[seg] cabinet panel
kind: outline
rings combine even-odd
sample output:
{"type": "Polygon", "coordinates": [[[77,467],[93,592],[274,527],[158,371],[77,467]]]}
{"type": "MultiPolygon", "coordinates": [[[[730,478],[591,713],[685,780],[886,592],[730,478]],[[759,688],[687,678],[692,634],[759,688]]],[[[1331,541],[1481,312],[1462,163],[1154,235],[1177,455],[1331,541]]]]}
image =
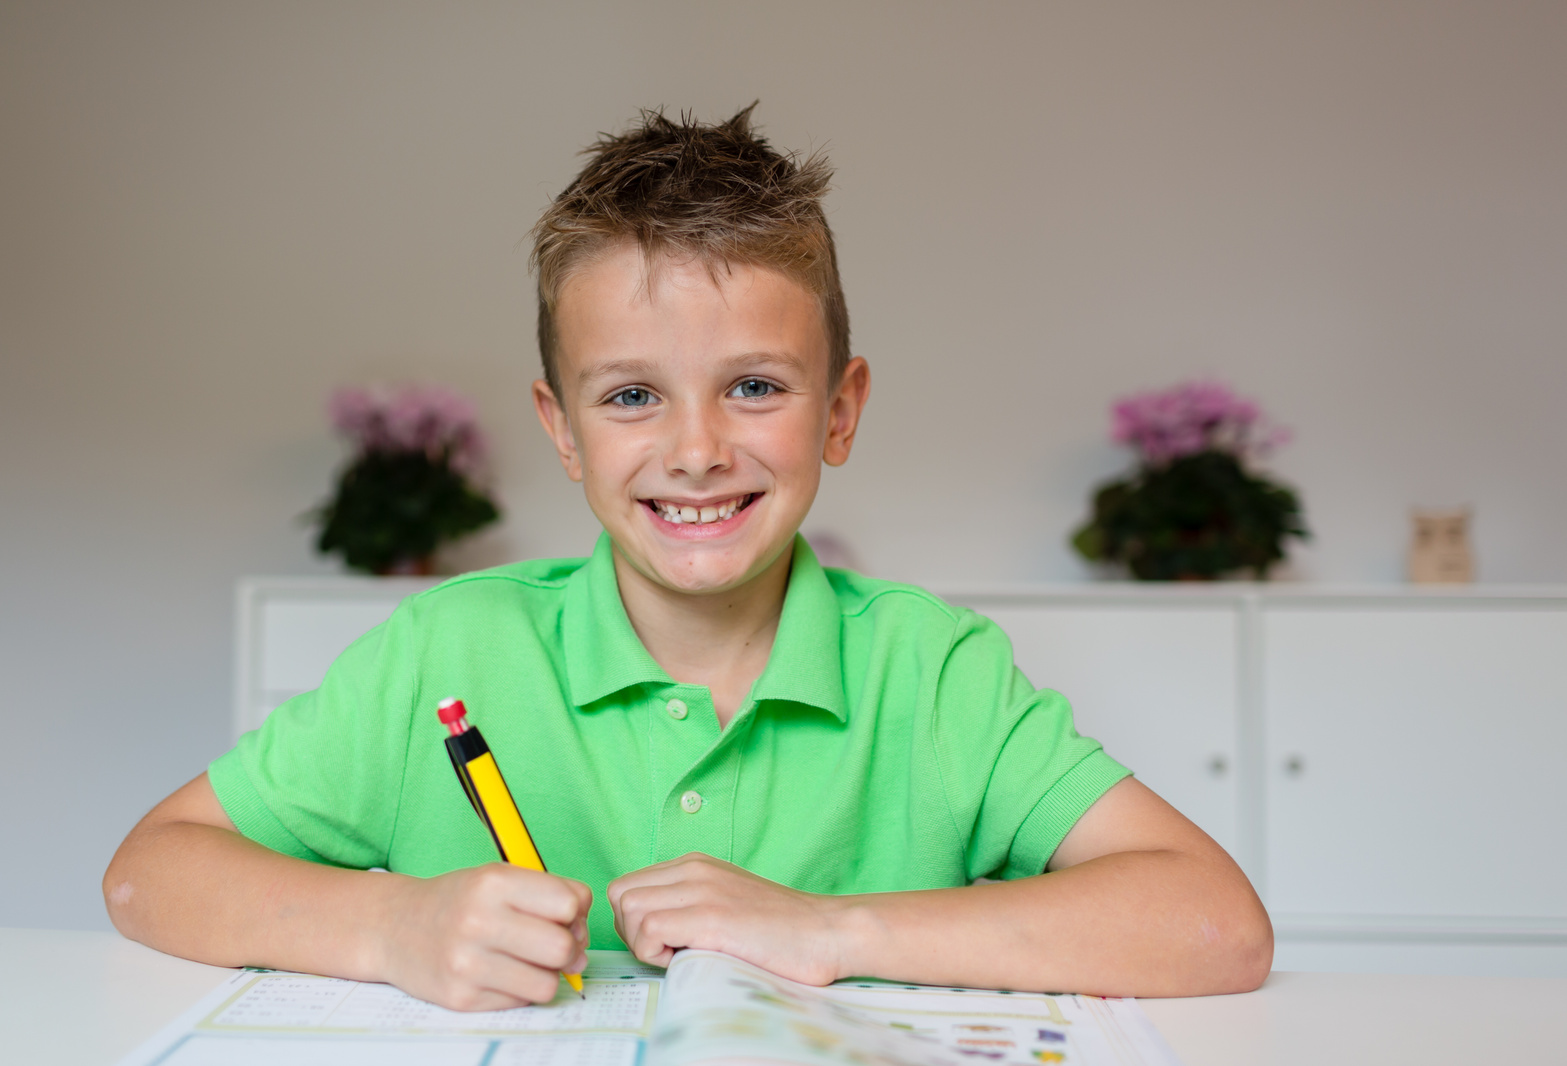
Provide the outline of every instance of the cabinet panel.
{"type": "Polygon", "coordinates": [[[1269,605],[1263,610],[1267,804],[1268,904],[1277,913],[1368,915],[1488,915],[1510,918],[1567,915],[1567,807],[1559,778],[1567,749],[1566,610],[1557,606],[1367,605],[1269,605]]]}
{"type": "Polygon", "coordinates": [[[1031,605],[979,605],[976,609],[995,620],[1013,640],[1016,663],[1036,686],[1057,689],[1072,702],[1078,730],[1101,741],[1110,754],[1232,852],[1236,842],[1236,774],[1238,615],[1233,606],[1031,605]]]}
{"type": "Polygon", "coordinates": [[[333,661],[356,639],[388,618],[405,596],[429,588],[433,582],[422,579],[297,578],[289,579],[244,578],[237,587],[237,645],[234,722],[235,736],[259,726],[276,706],[298,693],[318,687],[333,661]]]}
{"type": "Polygon", "coordinates": [[[270,600],[261,607],[262,668],[259,676],[264,691],[295,693],[317,688],[332,662],[356,639],[390,617],[401,598],[394,593],[384,597],[334,601],[315,598],[270,600]]]}

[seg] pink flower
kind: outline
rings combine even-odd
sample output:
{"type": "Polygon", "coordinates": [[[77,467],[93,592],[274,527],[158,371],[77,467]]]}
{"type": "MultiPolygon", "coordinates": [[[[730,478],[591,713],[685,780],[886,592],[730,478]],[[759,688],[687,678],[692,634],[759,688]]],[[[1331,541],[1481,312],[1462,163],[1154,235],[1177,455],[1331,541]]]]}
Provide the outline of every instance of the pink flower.
{"type": "Polygon", "coordinates": [[[1208,450],[1225,451],[1242,458],[1260,456],[1288,440],[1288,432],[1270,426],[1262,430],[1263,415],[1256,402],[1238,397],[1226,386],[1217,382],[1189,382],[1164,390],[1133,395],[1117,402],[1112,408],[1112,437],[1116,442],[1132,445],[1149,465],[1160,465],[1178,458],[1208,450]]]}
{"type": "Polygon", "coordinates": [[[468,476],[476,475],[486,452],[485,440],[477,425],[475,407],[467,398],[439,386],[406,385],[395,389],[347,387],[334,391],[327,406],[333,427],[365,452],[423,452],[434,458],[444,453],[453,468],[468,476]]]}
{"type": "Polygon", "coordinates": [[[347,387],[336,390],[330,397],[328,406],[330,419],[335,429],[344,435],[357,440],[362,438],[371,430],[377,406],[369,391],[362,388],[347,387]]]}

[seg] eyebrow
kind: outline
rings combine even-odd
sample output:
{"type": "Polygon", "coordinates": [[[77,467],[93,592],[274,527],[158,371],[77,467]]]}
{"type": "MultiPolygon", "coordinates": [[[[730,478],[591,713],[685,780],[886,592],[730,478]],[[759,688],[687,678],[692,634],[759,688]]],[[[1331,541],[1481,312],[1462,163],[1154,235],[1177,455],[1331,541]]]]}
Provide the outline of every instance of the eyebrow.
{"type": "MultiPolygon", "coordinates": [[[[585,388],[595,380],[612,376],[649,376],[656,368],[656,364],[650,360],[639,358],[625,358],[613,360],[584,369],[578,376],[579,387],[585,388]]],[[[758,364],[785,367],[803,373],[807,371],[806,360],[794,353],[763,350],[735,354],[720,359],[720,365],[727,368],[736,368],[758,364]]]]}
{"type": "Polygon", "coordinates": [[[647,376],[654,368],[654,364],[649,360],[633,358],[614,360],[583,369],[578,376],[579,387],[585,387],[595,380],[603,377],[624,375],[629,376],[647,376]]]}

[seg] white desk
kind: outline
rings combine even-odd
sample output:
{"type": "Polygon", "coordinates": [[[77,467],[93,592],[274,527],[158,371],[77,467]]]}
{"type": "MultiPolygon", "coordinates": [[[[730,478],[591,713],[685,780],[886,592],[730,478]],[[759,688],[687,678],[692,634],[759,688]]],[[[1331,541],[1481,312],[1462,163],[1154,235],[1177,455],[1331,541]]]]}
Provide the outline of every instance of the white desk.
{"type": "MultiPolygon", "coordinates": [[[[1492,1062],[1515,1066],[1567,1062],[1567,978],[1470,978],[1274,973],[1261,990],[1247,995],[1183,1000],[1142,1000],[1142,1006],[1188,1066],[1316,1066],[1330,1061],[1342,1066],[1438,1066],[1492,1062]]],[[[166,956],[109,933],[0,929],[0,1062],[44,1066],[108,1066],[175,1017],[232,972],[166,956]]]]}

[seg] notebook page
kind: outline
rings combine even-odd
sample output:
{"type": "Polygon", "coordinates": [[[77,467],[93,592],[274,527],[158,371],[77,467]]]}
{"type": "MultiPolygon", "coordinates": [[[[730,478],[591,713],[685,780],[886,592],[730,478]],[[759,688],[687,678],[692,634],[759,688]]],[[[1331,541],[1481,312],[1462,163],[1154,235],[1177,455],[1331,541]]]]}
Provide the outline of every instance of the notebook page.
{"type": "Polygon", "coordinates": [[[552,1003],[501,1011],[455,1012],[420,1001],[390,986],[291,973],[241,971],[126,1059],[120,1066],[257,1066],[285,1062],[292,1066],[417,1066],[635,1066],[654,1023],[662,984],[661,971],[636,963],[618,952],[591,953],[582,998],[563,985],[552,1003]]]}

